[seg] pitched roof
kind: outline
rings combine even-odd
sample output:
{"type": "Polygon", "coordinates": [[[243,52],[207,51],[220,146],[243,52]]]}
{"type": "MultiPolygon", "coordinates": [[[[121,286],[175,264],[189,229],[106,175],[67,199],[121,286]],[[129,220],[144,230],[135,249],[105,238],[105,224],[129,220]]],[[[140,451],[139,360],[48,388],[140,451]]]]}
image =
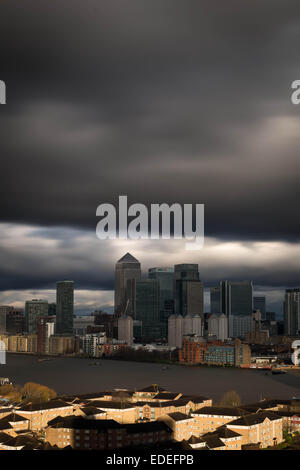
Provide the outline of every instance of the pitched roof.
{"type": "Polygon", "coordinates": [[[151,393],[166,392],[166,390],[162,387],[158,385],[154,384],[151,385],[146,387],[138,390],[137,392],[144,393],[151,393]]]}
{"type": "Polygon", "coordinates": [[[230,407],[210,406],[206,406],[192,412],[193,415],[198,415],[196,414],[203,415],[201,414],[207,415],[228,416],[242,416],[248,414],[248,412],[243,409],[236,407],[230,407]]]}
{"type": "Polygon", "coordinates": [[[219,438],[224,439],[228,439],[236,437],[241,437],[241,434],[238,433],[230,429],[223,425],[216,429],[215,431],[207,433],[203,436],[201,437],[208,437],[206,436],[217,435],[219,438]]]}
{"type": "Polygon", "coordinates": [[[27,412],[43,410],[67,407],[71,407],[72,405],[63,401],[59,399],[57,400],[49,400],[49,401],[37,404],[29,403],[23,405],[19,408],[19,411],[27,411],[27,412]]]}
{"type": "Polygon", "coordinates": [[[242,408],[247,409],[256,409],[254,410],[262,409],[266,409],[270,408],[275,407],[278,405],[290,405],[291,401],[292,400],[280,399],[265,399],[263,400],[258,402],[247,404],[242,408]]]}
{"type": "Polygon", "coordinates": [[[170,429],[164,422],[160,421],[151,421],[153,422],[139,423],[129,424],[119,425],[123,428],[125,428],[128,434],[133,434],[138,432],[141,433],[153,432],[162,431],[172,432],[170,429]]]}
{"type": "Polygon", "coordinates": [[[96,429],[100,431],[104,431],[107,429],[117,428],[122,426],[114,420],[96,420],[86,419],[80,416],[71,415],[71,416],[62,417],[60,416],[57,417],[48,422],[48,427],[55,428],[83,429],[96,429]]]}
{"type": "Polygon", "coordinates": [[[212,435],[205,438],[201,438],[205,441],[208,448],[211,449],[223,447],[225,447],[225,445],[223,441],[216,435],[212,435]]]}
{"type": "Polygon", "coordinates": [[[6,442],[11,439],[12,436],[4,432],[0,432],[0,443],[5,444],[5,442],[6,442]]]}
{"type": "Polygon", "coordinates": [[[29,420],[25,417],[19,415],[15,413],[10,413],[10,414],[4,417],[3,420],[5,420],[11,423],[16,422],[28,421],[29,420]]]}
{"type": "Polygon", "coordinates": [[[136,407],[135,403],[124,402],[120,401],[102,400],[97,400],[90,402],[93,407],[104,409],[113,409],[124,410],[131,409],[136,407]]]}
{"type": "Polygon", "coordinates": [[[262,412],[253,413],[245,415],[226,424],[228,426],[246,426],[244,427],[252,426],[258,424],[259,424],[265,421],[265,419],[269,419],[271,421],[278,420],[281,418],[277,414],[269,412],[262,411],[262,412]]]}
{"type": "Polygon", "coordinates": [[[192,435],[187,442],[190,444],[204,443],[203,442],[203,440],[199,437],[194,436],[196,435],[192,435]]]}
{"type": "Polygon", "coordinates": [[[197,403],[201,403],[207,400],[208,400],[208,398],[203,396],[187,395],[186,396],[185,394],[181,396],[180,399],[181,400],[191,401],[196,404],[197,403]]]}
{"type": "Polygon", "coordinates": [[[140,264],[138,260],[129,253],[127,252],[126,254],[117,261],[117,263],[131,263],[140,264]]]}
{"type": "Polygon", "coordinates": [[[21,447],[23,451],[24,450],[44,449],[45,445],[45,443],[34,437],[29,435],[19,435],[15,437],[10,436],[10,439],[3,442],[3,445],[16,448],[17,447],[21,447]]]}
{"type": "Polygon", "coordinates": [[[100,398],[108,394],[110,394],[110,392],[100,391],[102,392],[95,392],[83,394],[73,395],[62,395],[57,397],[57,399],[68,402],[77,403],[82,402],[82,401],[96,398],[100,398]]]}
{"type": "Polygon", "coordinates": [[[139,432],[147,433],[148,432],[160,431],[164,430],[168,432],[172,432],[169,428],[164,422],[160,421],[156,421],[144,423],[126,424],[121,424],[113,420],[97,420],[85,419],[84,417],[72,415],[72,416],[61,417],[59,416],[48,422],[48,427],[57,428],[85,429],[95,429],[100,432],[104,432],[109,429],[118,428],[121,430],[124,429],[129,434],[133,434],[139,432]]]}
{"type": "Polygon", "coordinates": [[[156,395],[155,395],[154,399],[170,401],[171,400],[175,400],[178,395],[180,395],[180,393],[176,392],[161,392],[156,395]]]}
{"type": "Polygon", "coordinates": [[[89,416],[101,414],[105,414],[105,411],[102,410],[96,407],[92,406],[85,406],[81,408],[81,409],[87,417],[88,416],[89,416]]]}
{"type": "Polygon", "coordinates": [[[192,417],[180,412],[173,412],[168,414],[167,416],[172,417],[170,418],[177,422],[179,421],[188,420],[193,420],[193,418],[192,417]]]}

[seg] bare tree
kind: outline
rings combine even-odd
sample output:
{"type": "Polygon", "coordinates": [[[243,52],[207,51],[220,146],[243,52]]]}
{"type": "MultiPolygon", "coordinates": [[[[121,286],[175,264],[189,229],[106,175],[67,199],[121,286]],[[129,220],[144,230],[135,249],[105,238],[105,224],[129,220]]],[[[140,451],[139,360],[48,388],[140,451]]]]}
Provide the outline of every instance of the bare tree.
{"type": "Polygon", "coordinates": [[[241,405],[241,399],[238,393],[234,390],[230,391],[229,391],[224,394],[219,403],[220,406],[232,406],[236,407],[241,405]]]}

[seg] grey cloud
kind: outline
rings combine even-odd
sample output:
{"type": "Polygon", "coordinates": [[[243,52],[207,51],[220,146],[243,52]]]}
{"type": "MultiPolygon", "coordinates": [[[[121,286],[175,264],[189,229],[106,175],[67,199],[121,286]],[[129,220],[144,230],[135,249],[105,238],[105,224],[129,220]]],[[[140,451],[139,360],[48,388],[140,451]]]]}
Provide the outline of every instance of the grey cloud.
{"type": "MultiPolygon", "coordinates": [[[[2,221],[47,227],[41,237],[54,238],[67,258],[77,236],[76,230],[93,230],[96,225],[95,208],[102,202],[117,202],[118,195],[127,194],[130,202],[197,202],[206,204],[206,236],[224,240],[278,240],[298,243],[300,229],[298,213],[299,185],[299,107],[292,106],[290,100],[290,83],[299,77],[300,4],[298,0],[258,0],[248,1],[190,0],[185,2],[174,0],[87,0],[11,1],[1,3],[0,24],[0,78],[7,82],[8,104],[0,108],[0,149],[3,160],[0,176],[0,205],[2,221]],[[75,231],[67,237],[66,227],[75,231]]],[[[2,248],[2,288],[17,287],[48,286],[61,275],[75,277],[87,286],[112,287],[112,276],[103,274],[111,264],[98,267],[91,258],[89,270],[83,256],[74,252],[73,263],[62,266],[59,258],[55,269],[47,265],[47,249],[30,263],[30,254],[2,248]],[[13,260],[14,266],[6,267],[7,260],[13,260]]],[[[266,273],[275,284],[296,282],[298,268],[288,268],[284,271],[276,264],[276,271],[266,273]]],[[[254,269],[247,272],[261,283],[267,283],[265,274],[254,269]]],[[[246,269],[234,270],[229,266],[229,274],[240,276],[246,269]]]]}

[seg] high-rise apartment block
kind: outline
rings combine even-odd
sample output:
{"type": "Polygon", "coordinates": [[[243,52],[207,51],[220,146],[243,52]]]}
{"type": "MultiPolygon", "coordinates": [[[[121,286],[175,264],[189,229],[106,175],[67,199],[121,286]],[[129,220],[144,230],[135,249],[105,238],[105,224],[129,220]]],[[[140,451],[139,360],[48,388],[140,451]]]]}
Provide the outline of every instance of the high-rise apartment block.
{"type": "Polygon", "coordinates": [[[49,339],[51,335],[54,335],[55,329],[55,316],[50,316],[42,317],[42,316],[37,319],[37,352],[40,354],[48,354],[49,352],[49,339]]]}
{"type": "Polygon", "coordinates": [[[300,288],[295,288],[293,289],[286,289],[285,293],[284,308],[284,327],[286,335],[295,336],[300,334],[300,288]]]}
{"type": "Polygon", "coordinates": [[[192,336],[200,337],[202,334],[203,323],[200,315],[188,315],[184,317],[180,315],[171,315],[168,320],[168,345],[171,347],[181,348],[185,337],[192,336]]]}
{"type": "Polygon", "coordinates": [[[210,336],[214,336],[219,340],[224,341],[229,338],[228,329],[228,318],[223,314],[218,314],[214,313],[209,316],[208,321],[208,335],[210,336]]]}
{"type": "Polygon", "coordinates": [[[37,334],[37,321],[39,317],[48,316],[48,301],[40,299],[33,299],[33,300],[25,302],[25,328],[27,333],[32,334],[37,334]]]}
{"type": "Polygon", "coordinates": [[[73,321],[74,299],[74,282],[66,280],[64,281],[60,281],[56,283],[56,334],[73,334],[73,321]]]}

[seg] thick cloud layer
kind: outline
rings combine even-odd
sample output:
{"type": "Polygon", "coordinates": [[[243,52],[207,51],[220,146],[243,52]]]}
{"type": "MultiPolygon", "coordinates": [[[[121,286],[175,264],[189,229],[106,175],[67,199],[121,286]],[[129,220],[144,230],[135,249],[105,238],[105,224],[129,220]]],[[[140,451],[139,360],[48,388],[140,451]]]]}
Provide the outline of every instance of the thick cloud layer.
{"type": "Polygon", "coordinates": [[[8,83],[8,105],[0,110],[0,137],[4,166],[0,176],[2,196],[0,204],[2,220],[93,227],[95,223],[95,207],[102,202],[116,201],[119,194],[127,194],[132,202],[197,202],[206,204],[206,234],[217,237],[264,239],[298,239],[299,218],[294,216],[297,209],[299,158],[298,160],[300,111],[290,103],[291,83],[300,76],[298,43],[300,34],[300,6],[298,1],[228,1],[221,6],[219,1],[113,0],[106,2],[97,0],[75,1],[60,0],[35,2],[10,0],[1,4],[0,27],[0,58],[2,78],[8,83]]]}
{"type": "MultiPolygon", "coordinates": [[[[19,232],[12,235],[12,246],[1,245],[1,290],[48,288],[60,277],[70,277],[83,284],[83,288],[111,289],[114,258],[132,246],[100,246],[86,234],[96,226],[95,209],[101,202],[117,202],[119,194],[127,194],[130,202],[154,203],[159,202],[206,203],[205,231],[213,249],[207,248],[198,256],[206,270],[203,277],[209,283],[224,277],[253,278],[257,284],[279,286],[297,284],[300,270],[292,255],[299,252],[299,219],[298,215],[299,181],[300,108],[291,104],[291,83],[299,78],[300,0],[226,0],[189,0],[184,2],[175,0],[51,0],[3,0],[0,9],[0,77],[7,85],[7,105],[0,107],[1,196],[0,201],[1,221],[17,230],[30,230],[30,224],[50,231],[48,236],[41,234],[43,249],[30,247],[19,232]],[[234,248],[227,257],[219,257],[219,247],[231,243],[234,248]],[[23,239],[24,245],[13,246],[13,241],[23,239]],[[79,231],[84,238],[78,243],[79,231]]],[[[173,254],[162,259],[166,265],[183,261],[191,256],[183,251],[177,253],[164,244],[164,252],[173,254]]],[[[146,247],[154,260],[156,253],[161,253],[161,245],[154,242],[146,247]]]]}
{"type": "MultiPolygon", "coordinates": [[[[0,267],[0,303],[13,303],[17,305],[32,297],[45,297],[54,302],[54,292],[56,280],[74,279],[77,294],[76,311],[91,311],[104,305],[112,306],[115,262],[128,250],[141,262],[144,277],[150,267],[161,266],[170,266],[184,262],[198,263],[201,277],[206,288],[215,285],[222,279],[240,280],[245,278],[254,280],[255,291],[262,295],[267,295],[269,302],[269,309],[275,308],[281,312],[284,287],[296,285],[300,268],[300,245],[282,242],[241,242],[227,241],[206,237],[204,249],[194,252],[184,251],[184,240],[110,240],[100,241],[95,237],[95,233],[85,230],[55,227],[51,228],[13,224],[0,224],[0,255],[3,262],[0,267]]],[[[205,308],[209,309],[209,297],[207,293],[205,308]]]]}

